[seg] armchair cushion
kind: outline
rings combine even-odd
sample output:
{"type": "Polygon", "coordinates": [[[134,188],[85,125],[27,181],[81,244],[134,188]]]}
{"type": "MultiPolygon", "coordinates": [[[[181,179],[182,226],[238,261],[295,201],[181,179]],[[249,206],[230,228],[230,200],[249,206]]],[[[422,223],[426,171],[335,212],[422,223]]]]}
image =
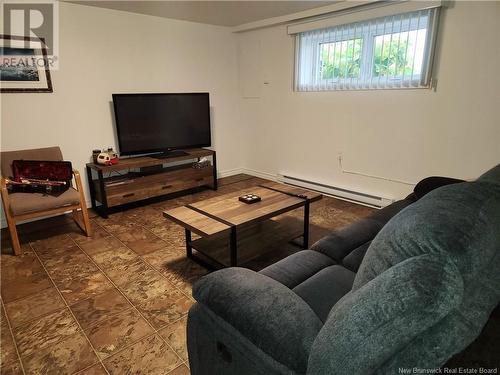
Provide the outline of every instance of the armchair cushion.
{"type": "Polygon", "coordinates": [[[9,194],[10,202],[10,210],[14,216],[35,212],[44,211],[56,208],[78,204],[80,200],[79,192],[73,188],[70,188],[58,196],[54,196],[40,193],[15,193],[9,194]]]}
{"type": "Polygon", "coordinates": [[[300,373],[305,373],[311,346],[322,326],[322,322],[305,302],[291,290],[282,284],[266,276],[247,269],[235,267],[217,271],[200,279],[193,287],[193,295],[195,299],[222,319],[247,338],[262,351],[294,371],[300,373]]]}
{"type": "Polygon", "coordinates": [[[10,151],[3,151],[0,155],[1,159],[0,163],[1,169],[1,173],[3,177],[8,178],[13,176],[12,165],[13,160],[39,160],[62,161],[63,157],[61,151],[59,147],[55,146],[56,147],[49,147],[45,148],[24,150],[10,151]]]}

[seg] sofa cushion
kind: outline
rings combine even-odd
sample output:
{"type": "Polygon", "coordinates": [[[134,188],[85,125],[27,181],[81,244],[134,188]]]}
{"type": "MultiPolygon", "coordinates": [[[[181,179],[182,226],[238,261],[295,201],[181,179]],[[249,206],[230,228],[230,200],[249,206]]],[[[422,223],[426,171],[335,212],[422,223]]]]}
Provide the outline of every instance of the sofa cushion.
{"type": "Polygon", "coordinates": [[[298,285],[322,269],[335,263],[331,258],[319,252],[310,250],[304,250],[293,254],[267,267],[259,272],[277,281],[291,289],[298,285]]]}
{"type": "Polygon", "coordinates": [[[357,272],[365,255],[367,250],[369,247],[371,243],[371,241],[360,246],[354,250],[342,260],[342,264],[348,269],[354,272],[357,272]]]}
{"type": "Polygon", "coordinates": [[[39,193],[13,193],[9,195],[10,199],[11,211],[14,215],[18,215],[35,212],[43,211],[55,208],[58,208],[71,205],[78,204],[80,200],[79,192],[73,188],[69,188],[68,190],[57,196],[50,195],[39,193]]]}
{"type": "Polygon", "coordinates": [[[307,303],[323,322],[325,322],[332,307],[347,293],[351,290],[355,275],[355,273],[339,265],[333,265],[323,269],[295,287],[293,291],[297,294],[307,303]]]}
{"type": "Polygon", "coordinates": [[[369,241],[371,241],[386,223],[397,213],[406,207],[413,203],[413,201],[404,199],[396,202],[380,210],[376,211],[368,217],[360,220],[346,227],[335,230],[334,232],[315,243],[311,248],[327,255],[337,263],[341,263],[342,259],[348,255],[353,250],[369,241]]]}

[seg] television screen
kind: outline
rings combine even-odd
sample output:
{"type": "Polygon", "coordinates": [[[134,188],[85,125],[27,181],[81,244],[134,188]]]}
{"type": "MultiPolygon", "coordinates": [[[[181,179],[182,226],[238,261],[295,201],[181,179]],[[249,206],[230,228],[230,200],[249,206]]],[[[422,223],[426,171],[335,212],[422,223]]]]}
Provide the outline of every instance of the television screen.
{"type": "Polygon", "coordinates": [[[120,154],[124,155],[141,154],[159,152],[176,149],[211,146],[209,97],[209,93],[162,93],[160,94],[113,94],[113,100],[118,139],[120,154]]]}

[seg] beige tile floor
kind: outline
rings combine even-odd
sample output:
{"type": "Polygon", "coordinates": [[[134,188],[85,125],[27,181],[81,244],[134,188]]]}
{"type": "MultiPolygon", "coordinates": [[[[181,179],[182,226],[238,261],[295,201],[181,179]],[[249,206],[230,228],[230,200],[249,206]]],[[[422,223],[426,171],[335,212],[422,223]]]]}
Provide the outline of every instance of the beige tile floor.
{"type": "MultiPolygon", "coordinates": [[[[189,374],[186,340],[186,327],[187,313],[194,300],[191,295],[191,285],[207,271],[185,257],[184,230],[163,218],[162,210],[256,185],[263,180],[243,175],[221,179],[218,192],[209,190],[114,214],[108,220],[92,215],[94,234],[91,238],[85,237],[68,217],[64,216],[21,225],[19,230],[23,245],[23,255],[12,257],[8,236],[2,237],[1,274],[1,374],[163,374],[178,375],[189,374]]],[[[326,198],[311,207],[311,236],[313,241],[319,239],[332,228],[347,224],[370,213],[371,209],[330,198],[326,198]]],[[[258,269],[300,249],[286,242],[269,241],[269,252],[249,263],[248,267],[258,269]]],[[[300,223],[301,213],[293,212],[287,215],[300,223]]]]}

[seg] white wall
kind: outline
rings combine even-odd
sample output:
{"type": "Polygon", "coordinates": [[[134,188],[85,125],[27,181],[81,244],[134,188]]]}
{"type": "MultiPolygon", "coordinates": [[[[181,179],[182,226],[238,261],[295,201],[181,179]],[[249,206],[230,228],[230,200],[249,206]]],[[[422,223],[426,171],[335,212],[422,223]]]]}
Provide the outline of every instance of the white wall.
{"type": "Polygon", "coordinates": [[[500,64],[500,2],[477,3],[457,1],[451,9],[446,10],[441,22],[436,73],[438,80],[437,92],[426,90],[319,92],[293,92],[293,38],[287,34],[285,25],[239,34],[240,78],[240,95],[261,97],[241,99],[241,118],[248,130],[249,135],[245,166],[250,169],[273,174],[285,172],[336,185],[396,198],[409,192],[413,186],[379,179],[342,173],[337,158],[342,153],[344,169],[412,183],[428,175],[444,175],[462,178],[473,178],[500,161],[500,82],[498,71],[500,64]]]}
{"type": "Polygon", "coordinates": [[[241,129],[239,123],[237,69],[237,37],[226,28],[166,19],[60,2],[60,70],[52,72],[54,93],[1,94],[1,142],[2,150],[9,150],[60,145],[66,159],[71,161],[84,175],[84,165],[89,161],[92,149],[116,146],[111,105],[111,93],[140,92],[175,92],[206,91],[211,93],[213,146],[217,150],[219,171],[225,171],[240,167],[242,162],[239,144],[241,129]]]}

